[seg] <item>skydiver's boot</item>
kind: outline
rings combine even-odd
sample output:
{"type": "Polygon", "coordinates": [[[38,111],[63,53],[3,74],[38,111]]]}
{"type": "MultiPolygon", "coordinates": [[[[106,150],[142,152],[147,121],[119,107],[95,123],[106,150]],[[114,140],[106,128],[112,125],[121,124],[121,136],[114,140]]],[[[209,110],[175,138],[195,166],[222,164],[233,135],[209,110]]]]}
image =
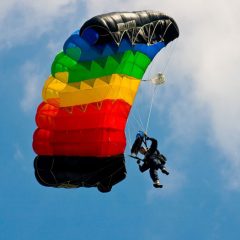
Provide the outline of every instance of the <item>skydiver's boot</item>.
{"type": "Polygon", "coordinates": [[[161,173],[165,173],[163,174],[169,175],[169,172],[165,169],[167,168],[163,168],[161,171],[163,172],[161,173]]]}
{"type": "Polygon", "coordinates": [[[162,188],[164,186],[162,185],[161,185],[159,180],[155,180],[157,181],[154,181],[153,186],[156,188],[162,188]]]}

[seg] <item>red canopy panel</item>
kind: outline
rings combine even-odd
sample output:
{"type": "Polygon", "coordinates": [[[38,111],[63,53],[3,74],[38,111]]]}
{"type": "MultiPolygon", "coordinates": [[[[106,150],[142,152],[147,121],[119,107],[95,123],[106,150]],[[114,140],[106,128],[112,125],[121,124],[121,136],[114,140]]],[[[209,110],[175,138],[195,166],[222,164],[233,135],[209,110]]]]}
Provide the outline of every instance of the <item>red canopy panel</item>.
{"type": "Polygon", "coordinates": [[[124,131],[127,119],[131,106],[125,102],[121,100],[114,101],[110,100],[106,100],[100,103],[94,103],[86,105],[69,108],[57,108],[49,104],[43,103],[39,106],[36,117],[38,128],[35,132],[33,138],[33,149],[38,155],[53,156],[90,156],[103,157],[123,154],[126,146],[126,139],[124,131]]]}

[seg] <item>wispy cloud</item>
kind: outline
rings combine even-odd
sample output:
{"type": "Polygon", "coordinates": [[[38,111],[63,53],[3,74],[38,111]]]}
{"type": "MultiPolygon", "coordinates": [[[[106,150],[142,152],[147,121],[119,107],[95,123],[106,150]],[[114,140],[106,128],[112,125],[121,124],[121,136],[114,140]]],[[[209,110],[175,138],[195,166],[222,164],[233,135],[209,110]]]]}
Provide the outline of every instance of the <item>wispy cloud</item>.
{"type": "Polygon", "coordinates": [[[21,1],[13,0],[6,1],[0,1],[0,24],[1,28],[0,43],[0,48],[16,46],[20,43],[29,39],[33,39],[40,36],[44,33],[46,33],[54,29],[56,23],[65,17],[66,23],[71,22],[71,16],[78,11],[76,5],[79,1],[75,0],[47,0],[37,1],[25,0],[21,1]]]}
{"type": "Polygon", "coordinates": [[[32,173],[32,166],[33,165],[29,164],[29,158],[26,158],[24,151],[18,143],[14,144],[13,158],[16,162],[16,164],[20,167],[20,171],[22,171],[32,173]]]}
{"type": "Polygon", "coordinates": [[[161,189],[157,189],[151,186],[147,192],[146,201],[150,204],[158,198],[167,198],[174,195],[178,194],[182,189],[186,181],[186,177],[182,172],[172,171],[170,175],[166,177],[162,175],[160,176],[160,180],[163,185],[163,188],[161,189]]]}
{"type": "Polygon", "coordinates": [[[20,161],[24,159],[23,153],[22,152],[19,146],[17,145],[15,145],[14,159],[18,161],[20,161]]]}
{"type": "Polygon", "coordinates": [[[30,62],[26,62],[22,67],[21,71],[22,73],[23,90],[23,95],[22,99],[20,103],[21,108],[24,112],[28,112],[34,109],[37,104],[40,100],[41,95],[41,91],[44,80],[44,75],[39,71],[38,66],[39,65],[30,62]]]}
{"type": "MultiPolygon", "coordinates": [[[[175,117],[173,121],[177,127],[179,122],[195,123],[202,124],[208,127],[206,137],[207,141],[221,152],[225,157],[229,171],[224,174],[232,188],[239,189],[240,183],[240,178],[235,177],[239,176],[240,154],[240,128],[238,122],[240,118],[240,94],[240,84],[238,70],[238,64],[240,61],[240,49],[238,43],[240,39],[240,31],[238,27],[240,16],[236,13],[236,9],[240,7],[239,2],[233,1],[229,4],[223,1],[212,1],[206,7],[204,3],[198,1],[194,1],[194,5],[192,5],[181,13],[176,14],[180,17],[180,25],[181,33],[179,43],[178,53],[176,56],[178,65],[173,66],[173,71],[178,73],[178,77],[183,79],[175,84],[180,89],[182,98],[178,100],[177,105],[181,104],[181,108],[172,107],[175,117]],[[221,5],[217,11],[214,5],[221,5]],[[190,89],[185,87],[184,84],[191,85],[190,89]],[[196,110],[198,110],[195,114],[191,114],[196,110]],[[190,82],[183,82],[188,79],[190,82]],[[186,11],[191,8],[191,12],[186,11]]],[[[199,131],[194,134],[188,133],[190,128],[188,124],[181,124],[181,130],[194,138],[199,131]]],[[[186,6],[190,3],[184,1],[180,3],[186,6]]]]}

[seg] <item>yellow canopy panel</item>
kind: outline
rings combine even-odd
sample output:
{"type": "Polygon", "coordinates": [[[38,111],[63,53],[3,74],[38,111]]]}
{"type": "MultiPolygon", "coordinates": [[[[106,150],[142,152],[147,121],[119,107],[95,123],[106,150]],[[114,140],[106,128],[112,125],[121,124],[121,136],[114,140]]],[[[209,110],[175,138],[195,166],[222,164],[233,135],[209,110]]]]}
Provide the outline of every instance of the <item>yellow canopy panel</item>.
{"type": "Polygon", "coordinates": [[[85,80],[80,82],[67,84],[51,76],[46,80],[42,93],[42,96],[45,102],[47,102],[57,107],[64,107],[73,106],[95,102],[98,102],[106,99],[110,99],[114,100],[121,99],[128,103],[128,104],[132,105],[138,88],[141,80],[126,75],[114,74],[112,75],[106,76],[99,78],[89,80],[85,80]]]}

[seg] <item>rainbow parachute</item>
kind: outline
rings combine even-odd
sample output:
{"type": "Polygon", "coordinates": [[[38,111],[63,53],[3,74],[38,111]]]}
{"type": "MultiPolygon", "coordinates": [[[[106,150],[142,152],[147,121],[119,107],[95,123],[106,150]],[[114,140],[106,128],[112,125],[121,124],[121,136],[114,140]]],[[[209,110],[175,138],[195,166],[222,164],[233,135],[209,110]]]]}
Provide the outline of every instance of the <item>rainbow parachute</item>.
{"type": "Polygon", "coordinates": [[[138,12],[117,12],[96,16],[84,23],[80,30],[73,33],[66,41],[63,47],[63,51],[56,55],[51,68],[51,75],[46,81],[42,92],[43,102],[39,105],[36,115],[37,128],[33,137],[33,148],[37,155],[34,161],[35,175],[41,185],[56,187],[96,187],[102,192],[109,192],[113,185],[124,179],[126,175],[124,152],[126,144],[125,127],[128,116],[142,78],[148,66],[156,54],[171,41],[179,36],[178,27],[173,19],[157,11],[140,11],[138,12]]]}

